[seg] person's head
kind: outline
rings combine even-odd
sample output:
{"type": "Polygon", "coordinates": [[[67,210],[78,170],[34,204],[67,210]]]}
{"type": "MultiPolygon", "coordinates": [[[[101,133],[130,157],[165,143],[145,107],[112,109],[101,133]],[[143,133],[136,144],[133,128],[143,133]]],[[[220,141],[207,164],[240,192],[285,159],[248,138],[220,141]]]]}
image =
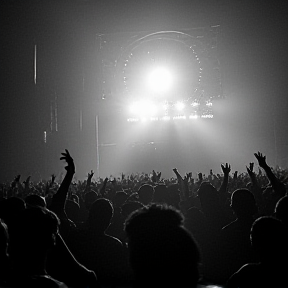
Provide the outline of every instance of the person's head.
{"type": "Polygon", "coordinates": [[[232,193],[231,198],[231,207],[237,216],[238,217],[251,217],[256,214],[258,210],[254,196],[248,189],[237,189],[232,193]]]}
{"type": "Polygon", "coordinates": [[[155,203],[164,204],[169,202],[169,196],[167,186],[163,184],[158,184],[160,185],[155,186],[154,190],[153,201],[155,203]]]}
{"type": "Polygon", "coordinates": [[[145,205],[147,205],[151,202],[153,198],[154,190],[153,186],[148,184],[144,184],[139,188],[138,193],[139,201],[145,205]]]}
{"type": "Polygon", "coordinates": [[[26,209],[26,205],[23,199],[21,199],[17,197],[11,197],[6,200],[2,208],[1,215],[1,216],[8,227],[16,221],[17,221],[18,217],[19,214],[26,209]]]}
{"type": "Polygon", "coordinates": [[[284,196],[278,201],[275,207],[275,214],[276,218],[280,220],[287,226],[288,224],[288,196],[284,196]]]}
{"type": "Polygon", "coordinates": [[[112,204],[109,200],[104,198],[100,198],[93,203],[89,211],[88,221],[88,225],[89,229],[100,233],[104,233],[107,228],[109,227],[114,211],[112,204]]]}
{"type": "Polygon", "coordinates": [[[154,285],[176,285],[176,282],[178,287],[186,285],[195,285],[199,278],[198,266],[200,259],[199,250],[192,236],[183,226],[183,215],[178,211],[171,207],[153,204],[142,208],[132,213],[126,221],[125,225],[125,229],[127,236],[130,261],[137,282],[142,281],[144,286],[148,283],[150,287],[154,285]]]}
{"type": "Polygon", "coordinates": [[[67,199],[65,203],[65,211],[68,218],[70,219],[75,223],[79,222],[80,205],[77,202],[67,199]]]}
{"type": "Polygon", "coordinates": [[[252,246],[260,260],[261,261],[267,263],[276,263],[287,257],[287,247],[288,239],[285,227],[283,223],[279,220],[273,217],[264,216],[259,218],[255,220],[252,226],[250,235],[251,241],[252,246]]]}
{"type": "Polygon", "coordinates": [[[45,208],[37,206],[28,208],[20,213],[18,219],[14,236],[14,244],[16,240],[18,249],[23,250],[20,252],[30,255],[34,254],[35,256],[37,253],[41,254],[46,252],[55,245],[56,241],[56,236],[59,229],[60,221],[56,214],[49,210],[45,208]]]}
{"type": "Polygon", "coordinates": [[[45,198],[39,195],[35,194],[31,194],[29,195],[25,198],[25,200],[26,204],[30,206],[38,206],[46,208],[46,202],[45,198]]]}
{"type": "Polygon", "coordinates": [[[98,196],[98,194],[94,191],[90,191],[85,194],[84,199],[85,206],[88,211],[90,210],[92,204],[97,200],[98,196]]]}
{"type": "Polygon", "coordinates": [[[176,184],[168,186],[169,202],[169,204],[173,206],[178,209],[179,208],[179,204],[181,200],[180,195],[179,187],[178,184],[176,184]]]}
{"type": "Polygon", "coordinates": [[[209,182],[202,182],[198,190],[198,196],[200,200],[201,205],[201,209],[204,213],[216,210],[218,210],[219,203],[218,194],[216,188],[209,182]]]}
{"type": "Polygon", "coordinates": [[[135,201],[128,201],[122,205],[121,210],[122,217],[125,219],[133,212],[143,207],[143,204],[141,202],[135,201]]]}
{"type": "Polygon", "coordinates": [[[113,206],[116,208],[120,207],[124,204],[128,197],[128,194],[126,192],[122,191],[118,191],[113,198],[113,206]]]}

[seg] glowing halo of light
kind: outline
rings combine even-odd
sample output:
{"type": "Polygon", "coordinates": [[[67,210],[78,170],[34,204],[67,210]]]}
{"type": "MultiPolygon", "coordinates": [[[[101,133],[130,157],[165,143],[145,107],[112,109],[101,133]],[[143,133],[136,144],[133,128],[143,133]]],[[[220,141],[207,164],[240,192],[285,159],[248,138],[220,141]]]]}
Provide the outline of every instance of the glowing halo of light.
{"type": "Polygon", "coordinates": [[[164,67],[157,67],[148,75],[147,79],[147,83],[150,89],[155,92],[158,93],[164,93],[169,90],[172,85],[173,79],[172,75],[169,70],[164,67]]]}
{"type": "MultiPolygon", "coordinates": [[[[175,87],[174,91],[170,91],[174,96],[179,89],[185,89],[185,91],[191,91],[198,87],[202,68],[201,59],[197,56],[201,55],[205,48],[202,43],[198,38],[179,31],[161,31],[146,35],[137,39],[124,48],[116,62],[116,76],[119,84],[125,92],[121,97],[129,97],[129,93],[133,95],[140,91],[135,91],[135,89],[142,89],[143,87],[139,88],[147,76],[156,66],[156,70],[162,70],[162,76],[158,75],[156,78],[160,79],[159,83],[148,80],[151,85],[146,85],[147,89],[153,87],[151,92],[158,93],[168,92],[171,87],[175,87]],[[164,68],[159,68],[166,65],[167,63],[169,67],[164,68]],[[140,75],[144,69],[149,70],[140,75]],[[176,66],[176,77],[175,76],[175,64],[176,66]],[[176,79],[179,81],[172,83],[176,79]]],[[[187,95],[188,92],[179,94],[187,95]]]]}

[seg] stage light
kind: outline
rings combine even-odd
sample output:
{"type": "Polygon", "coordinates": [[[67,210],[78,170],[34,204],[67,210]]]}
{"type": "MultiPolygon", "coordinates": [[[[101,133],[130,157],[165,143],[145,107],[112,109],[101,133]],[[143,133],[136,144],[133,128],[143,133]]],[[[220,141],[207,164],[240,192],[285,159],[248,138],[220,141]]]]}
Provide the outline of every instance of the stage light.
{"type": "Polygon", "coordinates": [[[154,70],[151,73],[148,77],[148,82],[149,88],[153,91],[157,93],[164,93],[168,91],[171,88],[172,84],[172,76],[170,72],[166,68],[162,67],[159,67],[154,70]]]}
{"type": "Polygon", "coordinates": [[[199,103],[197,102],[192,102],[191,106],[192,105],[194,107],[199,106],[199,103]]]}
{"type": "Polygon", "coordinates": [[[137,122],[140,120],[137,118],[128,118],[127,121],[130,122],[137,122]]]}
{"type": "Polygon", "coordinates": [[[177,115],[179,116],[175,116],[174,115],[173,120],[185,120],[186,118],[186,116],[184,115],[177,115]]]}
{"type": "Polygon", "coordinates": [[[200,117],[197,115],[191,115],[190,114],[189,119],[198,119],[200,117]]]}
{"type": "Polygon", "coordinates": [[[182,111],[185,107],[185,104],[182,102],[177,102],[175,105],[175,106],[178,111],[182,111]]]}
{"type": "Polygon", "coordinates": [[[161,120],[168,121],[170,120],[170,116],[165,116],[161,118],[163,119],[161,120]]]}
{"type": "Polygon", "coordinates": [[[212,119],[214,117],[213,114],[205,114],[207,115],[202,115],[201,118],[208,118],[212,119]]]}

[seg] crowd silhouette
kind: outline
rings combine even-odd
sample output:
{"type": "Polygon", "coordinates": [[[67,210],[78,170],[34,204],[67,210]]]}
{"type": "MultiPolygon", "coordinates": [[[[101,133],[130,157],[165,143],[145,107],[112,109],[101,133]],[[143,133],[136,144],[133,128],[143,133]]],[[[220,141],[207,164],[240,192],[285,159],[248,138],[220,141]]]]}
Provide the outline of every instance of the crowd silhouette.
{"type": "Polygon", "coordinates": [[[214,174],[211,169],[209,175],[187,173],[184,177],[174,168],[175,177],[165,179],[161,177],[161,172],[139,173],[118,177],[93,180],[94,172],[90,171],[85,181],[74,181],[75,169],[74,161],[68,150],[64,151],[60,159],[67,163],[65,177],[58,182],[54,174],[46,181],[32,182],[29,177],[21,183],[21,175],[17,175],[11,182],[1,184],[0,207],[0,287],[88,288],[101,287],[208,287],[216,286],[232,288],[251,287],[288,287],[286,276],[288,269],[288,199],[286,187],[288,172],[278,167],[274,169],[267,164],[265,155],[259,152],[253,154],[259,167],[256,173],[254,162],[248,163],[245,173],[232,172],[229,163],[221,164],[222,174],[214,174]]]}

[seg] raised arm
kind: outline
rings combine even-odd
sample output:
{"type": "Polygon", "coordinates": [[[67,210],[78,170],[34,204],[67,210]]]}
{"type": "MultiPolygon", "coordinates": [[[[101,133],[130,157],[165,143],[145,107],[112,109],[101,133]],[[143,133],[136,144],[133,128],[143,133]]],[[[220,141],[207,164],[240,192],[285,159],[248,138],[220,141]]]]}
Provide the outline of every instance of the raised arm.
{"type": "Polygon", "coordinates": [[[176,169],[175,167],[173,170],[177,178],[179,186],[180,184],[181,194],[181,200],[187,200],[189,197],[189,186],[188,184],[192,177],[192,173],[186,173],[186,177],[185,175],[183,179],[182,177],[178,171],[177,167],[176,169]]]}
{"type": "Polygon", "coordinates": [[[280,194],[284,196],[286,192],[284,184],[275,176],[270,167],[266,162],[266,156],[259,152],[259,151],[256,153],[254,153],[254,155],[258,161],[259,166],[264,169],[265,173],[271,184],[274,191],[278,194],[280,194]]]}
{"type": "Polygon", "coordinates": [[[259,184],[255,173],[254,172],[254,163],[252,162],[250,163],[249,164],[249,168],[247,165],[246,168],[247,172],[251,180],[252,185],[251,190],[256,200],[259,207],[263,206],[262,205],[262,193],[261,188],[259,184]]]}
{"type": "Polygon", "coordinates": [[[66,148],[64,153],[60,153],[63,155],[60,159],[60,160],[64,160],[67,162],[67,166],[65,168],[67,172],[58,190],[54,196],[53,197],[52,202],[49,208],[51,210],[57,214],[60,219],[66,218],[65,209],[64,211],[65,206],[65,203],[70,185],[72,180],[75,173],[75,167],[73,159],[67,149],[66,148]]]}
{"type": "Polygon", "coordinates": [[[107,181],[108,183],[108,179],[107,176],[104,180],[103,184],[100,190],[100,194],[102,195],[103,198],[105,196],[107,181]]]}
{"type": "Polygon", "coordinates": [[[91,181],[94,174],[94,172],[92,169],[90,173],[88,173],[88,174],[85,188],[84,193],[90,192],[91,188],[91,181]]]}
{"type": "Polygon", "coordinates": [[[223,172],[224,176],[223,175],[223,180],[218,192],[222,203],[226,203],[225,202],[227,198],[227,192],[229,178],[229,174],[231,170],[231,168],[230,164],[226,163],[225,165],[223,164],[221,164],[221,168],[223,172]]]}
{"type": "Polygon", "coordinates": [[[30,182],[31,176],[28,176],[26,180],[23,182],[24,186],[24,191],[23,191],[25,196],[29,194],[30,190],[30,182]]]}

